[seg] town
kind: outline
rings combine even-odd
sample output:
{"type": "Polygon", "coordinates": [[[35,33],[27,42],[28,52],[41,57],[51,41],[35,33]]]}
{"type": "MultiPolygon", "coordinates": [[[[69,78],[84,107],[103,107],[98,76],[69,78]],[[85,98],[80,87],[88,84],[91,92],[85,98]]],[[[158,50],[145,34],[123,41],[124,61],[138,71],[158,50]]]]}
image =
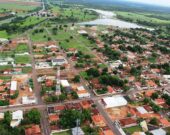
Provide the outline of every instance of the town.
{"type": "Polygon", "coordinates": [[[164,22],[162,27],[157,27],[158,23],[150,24],[146,27],[143,26],[144,22],[140,25],[132,24],[128,23],[128,27],[107,25],[98,25],[90,24],[96,21],[85,24],[80,22],[87,22],[99,18],[104,19],[113,15],[98,10],[90,9],[80,5],[66,4],[61,1],[50,0],[38,1],[34,1],[0,0],[0,32],[0,135],[102,135],[170,135],[170,34],[170,21],[164,22]],[[11,4],[16,4],[13,8],[11,4]],[[149,25],[153,25],[152,29],[149,25]]]}

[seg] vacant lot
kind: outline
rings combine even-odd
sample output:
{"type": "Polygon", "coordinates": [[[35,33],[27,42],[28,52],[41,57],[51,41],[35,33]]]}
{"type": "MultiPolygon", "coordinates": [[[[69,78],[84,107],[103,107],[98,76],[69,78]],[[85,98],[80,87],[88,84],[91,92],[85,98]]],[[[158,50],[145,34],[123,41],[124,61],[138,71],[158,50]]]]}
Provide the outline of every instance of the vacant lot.
{"type": "Polygon", "coordinates": [[[20,44],[16,47],[15,52],[18,53],[22,53],[30,51],[29,50],[28,45],[26,44],[20,44]]]}
{"type": "Polygon", "coordinates": [[[71,131],[64,131],[66,132],[55,133],[52,135],[71,135],[71,131]]]}
{"type": "Polygon", "coordinates": [[[16,64],[26,64],[31,62],[31,60],[29,56],[30,55],[25,55],[23,56],[15,56],[15,60],[16,64]]]}
{"type": "Polygon", "coordinates": [[[132,134],[135,132],[141,132],[142,130],[143,129],[139,126],[134,126],[132,127],[126,128],[123,130],[127,133],[132,134]]]}

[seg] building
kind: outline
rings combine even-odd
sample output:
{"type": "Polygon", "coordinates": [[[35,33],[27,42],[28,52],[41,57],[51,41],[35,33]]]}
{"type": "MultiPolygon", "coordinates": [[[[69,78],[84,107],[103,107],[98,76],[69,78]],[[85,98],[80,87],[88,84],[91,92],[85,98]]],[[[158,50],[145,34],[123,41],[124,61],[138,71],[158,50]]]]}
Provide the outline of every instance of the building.
{"type": "Polygon", "coordinates": [[[14,59],[9,57],[5,58],[1,58],[0,60],[0,64],[1,66],[6,65],[14,65],[14,59]]]}
{"type": "Polygon", "coordinates": [[[126,106],[127,105],[127,101],[126,100],[123,96],[115,96],[111,97],[107,97],[102,99],[101,101],[105,108],[111,108],[115,107],[126,106]]]}
{"type": "Polygon", "coordinates": [[[29,97],[27,96],[23,96],[22,99],[22,104],[35,104],[36,102],[36,100],[34,96],[29,97]]]}
{"type": "Polygon", "coordinates": [[[90,96],[90,92],[89,94],[87,90],[84,90],[86,89],[82,86],[78,87],[77,88],[77,94],[79,98],[89,98],[90,96]]]}
{"type": "Polygon", "coordinates": [[[81,128],[79,127],[74,127],[76,128],[72,128],[72,135],[85,135],[85,134],[81,128]]]}
{"type": "Polygon", "coordinates": [[[9,42],[9,40],[4,38],[0,38],[0,44],[8,44],[9,42]]]}
{"type": "Polygon", "coordinates": [[[10,126],[14,128],[15,127],[19,125],[21,121],[22,119],[23,121],[23,111],[21,110],[17,110],[19,111],[12,112],[12,120],[10,124],[10,126]]]}
{"type": "Polygon", "coordinates": [[[158,129],[156,129],[149,132],[152,133],[154,135],[166,135],[166,131],[161,128],[158,129]]]}
{"type": "Polygon", "coordinates": [[[136,126],[137,124],[136,120],[132,118],[127,118],[119,120],[121,127],[125,128],[128,127],[136,126]]]}
{"type": "Polygon", "coordinates": [[[41,135],[41,130],[39,125],[33,125],[30,127],[25,129],[25,135],[41,135]]]}
{"type": "Polygon", "coordinates": [[[95,126],[102,127],[106,126],[106,124],[103,116],[99,114],[97,114],[92,116],[91,117],[93,122],[95,126]]]}
{"type": "Polygon", "coordinates": [[[52,66],[62,66],[68,64],[67,59],[66,61],[65,57],[61,56],[58,56],[58,57],[51,60],[52,64],[52,66]]]}
{"type": "Polygon", "coordinates": [[[17,81],[11,81],[10,91],[11,90],[12,91],[16,91],[17,89],[17,81]]]}

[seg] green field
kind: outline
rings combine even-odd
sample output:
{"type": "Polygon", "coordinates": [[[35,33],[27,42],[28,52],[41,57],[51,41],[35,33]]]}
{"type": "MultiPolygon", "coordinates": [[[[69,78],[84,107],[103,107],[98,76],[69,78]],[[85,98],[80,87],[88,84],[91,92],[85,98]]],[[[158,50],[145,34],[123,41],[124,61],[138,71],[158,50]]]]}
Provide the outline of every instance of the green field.
{"type": "Polygon", "coordinates": [[[141,132],[142,130],[143,129],[139,126],[135,126],[131,127],[122,129],[127,133],[132,134],[135,132],[141,132]]]}
{"type": "Polygon", "coordinates": [[[42,18],[38,17],[33,16],[26,18],[23,22],[16,24],[19,25],[21,26],[19,27],[24,27],[37,24],[43,21],[45,18],[41,17],[42,18]]]}
{"type": "Polygon", "coordinates": [[[71,131],[66,131],[58,133],[54,133],[51,135],[71,135],[71,131]]]}
{"type": "MultiPolygon", "coordinates": [[[[90,42],[87,38],[82,36],[78,34],[76,30],[68,30],[67,28],[67,31],[62,30],[58,30],[56,35],[52,35],[52,38],[61,43],[60,46],[65,49],[71,48],[75,48],[85,53],[90,53],[91,51],[90,47],[91,48],[96,47],[96,45],[92,43],[90,43],[90,42]]],[[[52,31],[51,29],[50,31],[52,31]]]]}
{"type": "Polygon", "coordinates": [[[3,66],[0,66],[0,71],[2,71],[12,69],[12,65],[7,65],[3,66]]]}
{"type": "Polygon", "coordinates": [[[97,18],[97,14],[96,13],[92,11],[88,11],[83,9],[79,7],[73,7],[65,8],[61,8],[57,6],[52,6],[51,10],[52,12],[53,13],[57,15],[59,15],[64,18],[68,17],[72,17],[77,19],[79,21],[92,20],[97,18]]]}
{"type": "Polygon", "coordinates": [[[25,55],[23,56],[15,56],[15,63],[18,64],[26,64],[31,62],[31,60],[29,56],[30,55],[25,55]]]}
{"type": "Polygon", "coordinates": [[[160,14],[160,15],[148,13],[140,12],[141,13],[137,12],[130,12],[116,11],[116,13],[118,16],[118,18],[129,21],[136,23],[138,23],[144,25],[144,24],[149,25],[169,25],[170,23],[170,19],[169,21],[168,16],[160,14]],[[168,19],[163,19],[163,18],[167,18],[168,19]]]}
{"type": "Polygon", "coordinates": [[[8,38],[8,35],[6,31],[0,31],[0,38],[8,38]]]}
{"type": "Polygon", "coordinates": [[[18,53],[22,53],[30,51],[29,50],[28,45],[26,44],[20,44],[16,47],[15,52],[18,53]]]}
{"type": "Polygon", "coordinates": [[[38,7],[40,6],[32,5],[28,6],[28,5],[21,3],[12,2],[8,3],[10,2],[3,3],[5,2],[1,3],[0,1],[0,12],[8,11],[17,12],[19,14],[24,14],[30,11],[34,10],[38,7]]]}

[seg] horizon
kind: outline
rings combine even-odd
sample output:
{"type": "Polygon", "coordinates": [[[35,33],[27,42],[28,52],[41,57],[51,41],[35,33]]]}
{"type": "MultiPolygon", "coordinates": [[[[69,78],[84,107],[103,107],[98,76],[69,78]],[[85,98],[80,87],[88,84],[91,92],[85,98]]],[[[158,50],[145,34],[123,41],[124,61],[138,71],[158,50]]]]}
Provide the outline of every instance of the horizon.
{"type": "Polygon", "coordinates": [[[170,0],[123,0],[121,1],[125,1],[137,3],[151,5],[153,5],[165,7],[170,7],[170,0]]]}

